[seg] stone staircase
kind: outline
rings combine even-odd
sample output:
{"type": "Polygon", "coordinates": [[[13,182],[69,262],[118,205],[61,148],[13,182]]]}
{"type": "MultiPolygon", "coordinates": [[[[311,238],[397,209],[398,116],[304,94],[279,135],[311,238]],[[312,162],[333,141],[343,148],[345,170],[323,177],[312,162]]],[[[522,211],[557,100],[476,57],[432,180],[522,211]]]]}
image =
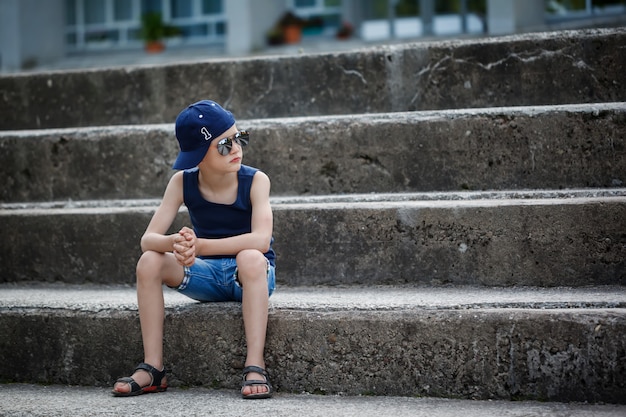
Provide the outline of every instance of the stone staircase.
{"type": "MultiPolygon", "coordinates": [[[[254,132],[244,162],[262,169],[271,177],[279,287],[272,299],[266,357],[277,391],[333,394],[626,403],[626,173],[626,29],[531,34],[489,39],[395,45],[342,53],[222,60],[161,66],[57,72],[0,77],[0,171],[4,180],[0,192],[0,381],[108,387],[143,358],[133,283],[140,238],[166,185],[177,150],[172,123],[180,108],[199,98],[213,98],[233,110],[240,126],[254,132]]],[[[198,304],[166,289],[165,357],[172,385],[238,388],[245,346],[238,304],[198,304]]],[[[182,209],[174,227],[189,223],[182,209]]]]}

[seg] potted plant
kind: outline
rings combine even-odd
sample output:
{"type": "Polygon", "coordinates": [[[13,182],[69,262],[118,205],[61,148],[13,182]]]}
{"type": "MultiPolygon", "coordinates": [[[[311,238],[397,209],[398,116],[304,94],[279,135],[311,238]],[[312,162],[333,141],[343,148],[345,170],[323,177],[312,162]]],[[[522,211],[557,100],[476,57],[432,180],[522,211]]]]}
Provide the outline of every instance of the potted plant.
{"type": "Polygon", "coordinates": [[[291,44],[300,42],[302,33],[302,29],[304,25],[304,21],[300,18],[291,12],[287,12],[280,20],[279,25],[282,29],[283,33],[284,43],[291,44]]]}
{"type": "Polygon", "coordinates": [[[267,33],[267,40],[270,45],[275,45],[284,43],[291,44],[300,42],[302,34],[302,29],[304,25],[305,21],[291,12],[286,12],[278,21],[274,27],[267,33]]]}
{"type": "Polygon", "coordinates": [[[165,46],[162,40],[166,37],[174,36],[180,33],[180,31],[176,26],[169,25],[164,22],[160,13],[156,12],[148,12],[142,16],[141,37],[145,43],[145,50],[149,52],[160,52],[164,50],[165,46]]]}
{"type": "Polygon", "coordinates": [[[354,28],[351,24],[347,22],[344,22],[338,30],[336,36],[339,39],[347,39],[351,37],[353,33],[354,28]]]}
{"type": "Polygon", "coordinates": [[[281,28],[277,26],[273,26],[267,33],[266,40],[267,38],[267,43],[270,45],[279,45],[283,44],[284,40],[283,32],[281,28]]]}

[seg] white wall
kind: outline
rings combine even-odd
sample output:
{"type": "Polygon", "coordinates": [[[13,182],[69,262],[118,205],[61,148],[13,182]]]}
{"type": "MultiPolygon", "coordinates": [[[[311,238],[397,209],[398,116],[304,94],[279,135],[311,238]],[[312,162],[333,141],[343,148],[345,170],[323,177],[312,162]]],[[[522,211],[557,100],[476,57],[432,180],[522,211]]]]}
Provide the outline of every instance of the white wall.
{"type": "Polygon", "coordinates": [[[509,34],[543,25],[545,21],[544,0],[487,0],[487,12],[488,30],[490,35],[496,35],[509,34]]]}
{"type": "Polygon", "coordinates": [[[16,71],[32,65],[51,62],[65,55],[65,44],[64,39],[65,27],[64,0],[0,0],[0,69],[7,72],[16,71]]]}
{"type": "Polygon", "coordinates": [[[0,0],[0,70],[5,71],[14,71],[21,69],[21,63],[19,27],[19,0],[0,0]]]}
{"type": "Polygon", "coordinates": [[[262,49],[266,47],[266,34],[274,25],[287,9],[287,0],[229,0],[224,2],[228,25],[226,44],[226,52],[230,55],[245,55],[256,50],[262,49]]]}

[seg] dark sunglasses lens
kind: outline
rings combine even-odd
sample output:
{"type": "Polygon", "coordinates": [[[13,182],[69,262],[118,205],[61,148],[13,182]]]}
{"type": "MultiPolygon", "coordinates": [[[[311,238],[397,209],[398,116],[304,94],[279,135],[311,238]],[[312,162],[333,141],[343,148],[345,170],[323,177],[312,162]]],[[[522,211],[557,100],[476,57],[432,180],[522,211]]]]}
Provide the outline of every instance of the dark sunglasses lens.
{"type": "Polygon", "coordinates": [[[248,145],[249,141],[249,133],[246,131],[240,131],[235,134],[235,139],[242,147],[248,145]]]}
{"type": "Polygon", "coordinates": [[[229,154],[232,148],[232,139],[228,138],[224,138],[218,142],[217,149],[219,153],[223,156],[225,156],[229,154]]]}
{"type": "Polygon", "coordinates": [[[240,131],[235,134],[232,138],[230,137],[225,138],[219,141],[217,147],[218,152],[223,156],[227,156],[232,150],[233,141],[238,144],[242,147],[246,146],[249,142],[249,133],[246,131],[240,131]]]}

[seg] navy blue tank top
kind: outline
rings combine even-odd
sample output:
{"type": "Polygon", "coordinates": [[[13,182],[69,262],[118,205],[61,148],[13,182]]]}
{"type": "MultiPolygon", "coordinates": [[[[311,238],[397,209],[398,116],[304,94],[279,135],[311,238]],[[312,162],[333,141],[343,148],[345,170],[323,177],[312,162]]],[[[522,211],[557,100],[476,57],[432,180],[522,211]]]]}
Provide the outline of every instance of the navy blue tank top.
{"type": "MultiPolygon", "coordinates": [[[[242,164],[238,174],[238,190],[236,202],[231,205],[208,202],[201,194],[199,188],[199,168],[195,168],[183,171],[183,194],[184,202],[188,210],[195,233],[198,238],[217,239],[239,235],[251,232],[252,205],[250,199],[250,191],[254,175],[259,170],[242,164]]],[[[269,251],[264,254],[272,266],[275,266],[275,254],[272,248],[273,240],[272,236],[269,251]]],[[[234,255],[224,255],[220,256],[200,256],[200,258],[212,258],[235,257],[234,255]]]]}

